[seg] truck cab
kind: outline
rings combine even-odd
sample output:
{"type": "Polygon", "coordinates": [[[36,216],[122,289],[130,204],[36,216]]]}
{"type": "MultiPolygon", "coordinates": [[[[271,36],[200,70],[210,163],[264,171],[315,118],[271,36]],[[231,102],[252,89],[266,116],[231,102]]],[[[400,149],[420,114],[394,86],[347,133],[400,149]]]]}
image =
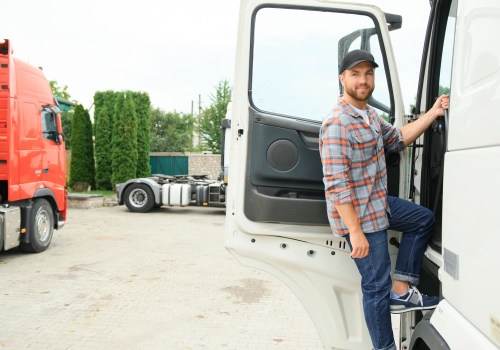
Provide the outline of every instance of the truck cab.
{"type": "Polygon", "coordinates": [[[0,98],[0,236],[1,248],[6,250],[21,245],[23,249],[35,252],[44,251],[50,244],[54,229],[61,228],[65,223],[67,205],[66,176],[66,164],[64,138],[57,102],[54,98],[49,83],[41,70],[14,57],[12,48],[9,40],[5,40],[0,46],[0,81],[1,85],[0,98]]]}
{"type": "MultiPolygon", "coordinates": [[[[357,48],[371,51],[380,67],[376,69],[375,92],[368,103],[397,128],[409,123],[428,110],[440,94],[450,92],[450,107],[446,116],[440,118],[411,146],[400,153],[386,154],[389,194],[413,201],[432,210],[436,217],[435,231],[425,255],[419,288],[423,293],[441,296],[440,304],[433,313],[410,312],[402,316],[399,345],[411,349],[498,349],[500,345],[500,301],[496,296],[500,279],[489,271],[500,264],[500,257],[496,250],[500,238],[495,218],[500,190],[495,184],[500,165],[495,160],[500,158],[500,119],[491,111],[500,97],[500,46],[488,39],[500,28],[500,4],[493,0],[432,0],[422,60],[416,105],[410,116],[405,114],[397,69],[389,33],[402,27],[402,18],[371,5],[341,3],[325,0],[241,0],[232,109],[229,176],[231,180],[226,197],[226,247],[242,264],[269,272],[284,283],[301,301],[316,327],[325,349],[369,349],[372,345],[364,321],[359,276],[345,239],[333,236],[327,218],[318,137],[322,120],[333,108],[340,93],[339,64],[346,53],[357,48]]],[[[394,268],[400,234],[389,230],[389,251],[394,268]]]]}

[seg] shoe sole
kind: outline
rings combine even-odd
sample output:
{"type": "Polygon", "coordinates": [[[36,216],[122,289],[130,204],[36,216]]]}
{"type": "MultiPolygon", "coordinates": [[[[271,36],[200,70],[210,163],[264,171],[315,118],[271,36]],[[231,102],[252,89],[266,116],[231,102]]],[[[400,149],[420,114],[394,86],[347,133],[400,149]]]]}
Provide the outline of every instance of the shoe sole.
{"type": "Polygon", "coordinates": [[[436,305],[432,305],[434,306],[422,307],[415,307],[402,309],[398,310],[394,310],[390,309],[390,312],[394,314],[399,314],[412,311],[421,310],[429,310],[434,309],[438,306],[436,305]]]}

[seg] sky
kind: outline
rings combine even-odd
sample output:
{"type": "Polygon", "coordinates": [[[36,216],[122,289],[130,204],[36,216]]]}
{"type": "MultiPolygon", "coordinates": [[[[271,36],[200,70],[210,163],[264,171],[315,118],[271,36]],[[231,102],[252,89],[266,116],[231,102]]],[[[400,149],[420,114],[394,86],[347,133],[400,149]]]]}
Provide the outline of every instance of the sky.
{"type": "MultiPolygon", "coordinates": [[[[117,91],[125,90],[144,91],[149,93],[153,106],[168,111],[191,112],[192,101],[196,114],[200,95],[202,108],[207,107],[219,81],[226,80],[233,84],[239,0],[106,0],[43,0],[2,0],[1,39],[11,39],[15,57],[38,67],[42,67],[47,78],[58,82],[59,86],[67,85],[69,94],[87,109],[92,108],[94,92],[111,89],[117,91]]],[[[367,0],[356,2],[376,5],[386,12],[403,15],[403,29],[391,32],[392,45],[395,55],[406,108],[413,102],[416,95],[422,50],[429,11],[429,0],[402,1],[398,0],[367,0]]]]}

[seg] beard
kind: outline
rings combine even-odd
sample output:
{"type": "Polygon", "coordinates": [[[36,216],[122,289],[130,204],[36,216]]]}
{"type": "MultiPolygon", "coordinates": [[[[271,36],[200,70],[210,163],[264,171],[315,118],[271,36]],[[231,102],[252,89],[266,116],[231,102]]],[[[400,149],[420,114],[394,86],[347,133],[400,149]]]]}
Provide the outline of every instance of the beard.
{"type": "Polygon", "coordinates": [[[367,90],[360,92],[359,92],[355,89],[360,86],[352,87],[353,86],[345,87],[345,93],[346,93],[354,99],[359,101],[364,102],[368,101],[374,90],[374,86],[370,87],[368,85],[364,85],[367,89],[367,90]]]}

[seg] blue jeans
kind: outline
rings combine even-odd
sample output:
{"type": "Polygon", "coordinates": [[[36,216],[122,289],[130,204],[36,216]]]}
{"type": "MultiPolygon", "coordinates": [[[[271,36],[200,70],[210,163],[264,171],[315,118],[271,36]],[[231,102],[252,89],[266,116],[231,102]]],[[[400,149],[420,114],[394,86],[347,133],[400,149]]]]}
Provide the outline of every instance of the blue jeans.
{"type": "MultiPolygon", "coordinates": [[[[363,296],[363,304],[365,319],[375,350],[396,350],[393,334],[389,305],[392,283],[390,273],[391,265],[388,246],[387,230],[365,234],[370,246],[368,255],[361,259],[354,259],[361,276],[361,285],[363,296]]],[[[394,280],[407,281],[414,285],[418,284],[424,254],[433,229],[434,221],[434,215],[430,210],[408,201],[395,197],[387,196],[390,211],[389,220],[389,229],[402,232],[401,240],[394,273],[394,280]]],[[[349,235],[345,236],[352,250],[349,235]]]]}

